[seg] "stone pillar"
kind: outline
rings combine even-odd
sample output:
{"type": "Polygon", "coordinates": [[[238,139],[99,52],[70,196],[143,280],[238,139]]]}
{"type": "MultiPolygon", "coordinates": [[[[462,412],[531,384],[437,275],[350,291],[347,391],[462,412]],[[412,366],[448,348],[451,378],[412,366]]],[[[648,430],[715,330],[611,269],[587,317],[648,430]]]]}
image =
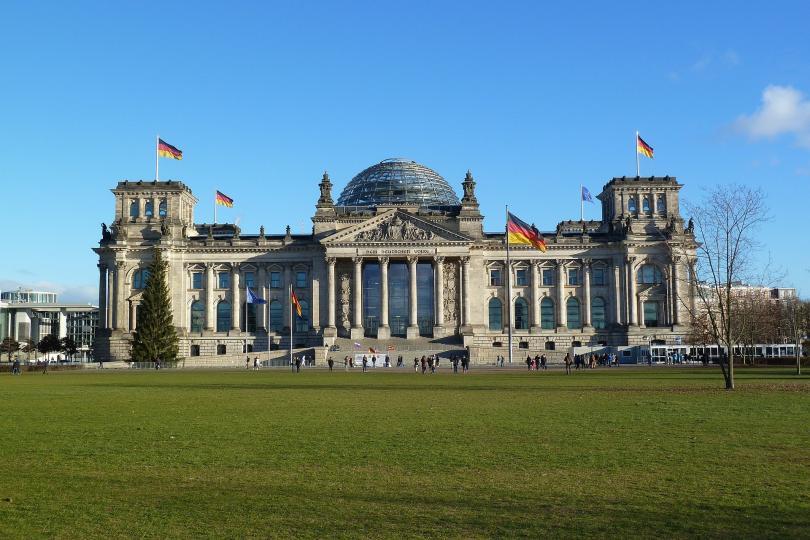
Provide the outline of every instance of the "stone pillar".
{"type": "Polygon", "coordinates": [[[680,259],[679,255],[673,258],[671,274],[672,274],[672,290],[673,292],[671,300],[672,310],[672,325],[680,325],[680,307],[681,303],[680,296],[680,277],[678,268],[680,259]]]}
{"type": "Polygon", "coordinates": [[[206,263],[205,294],[205,303],[206,307],[205,328],[206,331],[213,331],[215,328],[215,307],[214,284],[215,276],[213,263],[206,263]]]}
{"type": "Polygon", "coordinates": [[[627,257],[626,262],[627,295],[627,302],[629,317],[628,325],[637,326],[638,324],[638,319],[637,315],[638,311],[638,302],[636,288],[636,284],[634,264],[635,257],[627,257]]]}
{"type": "Polygon", "coordinates": [[[539,292],[540,282],[539,261],[533,260],[531,263],[531,281],[532,287],[531,300],[532,304],[531,315],[531,333],[541,333],[540,298],[539,292]]]}
{"type": "Polygon", "coordinates": [[[622,323],[621,307],[622,305],[621,282],[621,261],[614,261],[613,266],[614,303],[615,309],[614,315],[615,317],[614,321],[617,325],[622,323]]]}
{"type": "Polygon", "coordinates": [[[106,312],[106,328],[111,329],[113,328],[113,313],[115,308],[113,301],[113,291],[115,284],[115,276],[114,267],[109,267],[108,265],[106,279],[106,297],[107,295],[106,304],[107,307],[106,312]]]}
{"type": "Polygon", "coordinates": [[[462,268],[462,279],[463,285],[462,289],[463,307],[463,326],[467,327],[471,327],[471,314],[470,305],[473,295],[470,294],[470,257],[462,257],[460,260],[462,268]]]}
{"type": "MultiPolygon", "coordinates": [[[[636,302],[637,306],[638,319],[638,324],[639,328],[644,328],[646,327],[644,319],[643,300],[639,297],[636,302]]],[[[663,311],[659,310],[659,315],[663,315],[663,311]]]]}
{"type": "Polygon", "coordinates": [[[363,337],[362,301],[362,265],[363,261],[362,257],[353,257],[354,267],[354,281],[352,285],[353,299],[353,311],[354,319],[350,335],[355,340],[363,337]]]}
{"type": "Polygon", "coordinates": [[[417,316],[417,274],[416,276],[417,269],[418,257],[408,257],[409,273],[409,325],[406,331],[406,338],[410,339],[419,337],[419,330],[417,316]]]}
{"type": "Polygon", "coordinates": [[[239,265],[236,263],[232,263],[231,282],[232,316],[232,330],[239,332],[240,328],[241,302],[240,297],[240,282],[239,265]]]}
{"type": "Polygon", "coordinates": [[[389,314],[389,285],[388,281],[389,257],[378,257],[380,267],[381,285],[381,304],[380,323],[378,327],[377,336],[378,339],[386,339],[390,338],[389,314]]]}
{"type": "Polygon", "coordinates": [[[335,277],[335,270],[336,260],[333,256],[326,259],[327,265],[327,292],[328,298],[327,307],[328,311],[327,322],[327,327],[331,330],[336,330],[336,300],[335,277]]]}
{"type": "Polygon", "coordinates": [[[433,337],[436,338],[444,337],[445,333],[444,322],[444,269],[443,267],[444,257],[440,256],[434,257],[434,295],[435,303],[434,318],[433,337]]]}
{"type": "Polygon", "coordinates": [[[584,313],[583,326],[584,329],[592,329],[591,312],[591,259],[583,259],[584,298],[583,315],[584,313]]]}
{"type": "Polygon", "coordinates": [[[116,330],[125,330],[124,320],[126,315],[125,310],[124,300],[125,294],[125,261],[117,261],[115,271],[115,282],[113,299],[114,313],[113,328],[116,330]]]}
{"type": "Polygon", "coordinates": [[[98,263],[99,273],[99,329],[108,329],[107,316],[107,269],[106,265],[98,263]]]}
{"type": "Polygon", "coordinates": [[[261,298],[265,300],[265,304],[255,304],[256,314],[256,328],[257,332],[261,332],[266,331],[266,316],[268,305],[267,301],[268,297],[266,289],[267,274],[265,266],[259,266],[257,276],[258,282],[256,288],[256,294],[261,298]]]}
{"type": "Polygon", "coordinates": [[[557,269],[557,332],[564,331],[567,329],[567,316],[565,302],[565,261],[564,259],[556,259],[557,269]]]}
{"type": "Polygon", "coordinates": [[[137,307],[135,302],[129,302],[129,316],[130,324],[129,322],[130,331],[135,331],[137,328],[137,307]]]}

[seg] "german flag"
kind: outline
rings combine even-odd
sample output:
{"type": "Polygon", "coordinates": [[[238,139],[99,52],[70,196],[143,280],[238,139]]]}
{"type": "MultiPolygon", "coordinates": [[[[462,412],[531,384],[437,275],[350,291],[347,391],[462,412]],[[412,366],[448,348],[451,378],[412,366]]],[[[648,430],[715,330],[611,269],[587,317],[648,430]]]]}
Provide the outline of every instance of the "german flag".
{"type": "Polygon", "coordinates": [[[216,191],[216,196],[215,200],[216,204],[224,206],[229,207],[229,208],[233,206],[233,199],[224,194],[219,191],[216,191]]]}
{"type": "Polygon", "coordinates": [[[521,220],[511,213],[508,213],[507,232],[507,242],[511,244],[525,244],[530,245],[543,252],[546,252],[546,244],[542,235],[534,225],[529,225],[521,220]]]}
{"type": "Polygon", "coordinates": [[[182,160],[182,151],[175,147],[167,143],[161,139],[158,139],[158,155],[161,157],[169,158],[178,160],[182,160]]]}
{"type": "Polygon", "coordinates": [[[648,144],[637,134],[637,152],[644,155],[649,158],[654,159],[654,149],[648,144]]]}
{"type": "Polygon", "coordinates": [[[291,287],[291,302],[294,307],[297,314],[299,318],[303,318],[302,309],[302,308],[293,289],[291,287]]]}

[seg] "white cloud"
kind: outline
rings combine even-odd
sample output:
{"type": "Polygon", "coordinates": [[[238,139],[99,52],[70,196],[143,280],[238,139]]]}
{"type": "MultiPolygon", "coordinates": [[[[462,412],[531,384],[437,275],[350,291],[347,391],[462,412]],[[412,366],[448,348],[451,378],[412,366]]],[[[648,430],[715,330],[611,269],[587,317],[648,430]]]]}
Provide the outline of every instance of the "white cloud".
{"type": "Polygon", "coordinates": [[[742,115],[735,121],[735,128],[739,131],[746,134],[752,139],[773,138],[783,134],[793,135],[798,146],[810,148],[810,101],[798,90],[790,86],[770,85],[763,90],[761,107],[751,115],[742,115]]]}

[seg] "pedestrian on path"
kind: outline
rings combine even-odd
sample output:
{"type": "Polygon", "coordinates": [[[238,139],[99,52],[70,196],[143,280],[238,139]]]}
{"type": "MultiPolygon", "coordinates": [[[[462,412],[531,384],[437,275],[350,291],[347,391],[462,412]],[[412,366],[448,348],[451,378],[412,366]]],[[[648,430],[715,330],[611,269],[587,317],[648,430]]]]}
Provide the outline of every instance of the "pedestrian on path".
{"type": "Polygon", "coordinates": [[[564,360],[566,374],[570,375],[571,373],[571,365],[572,361],[571,360],[570,353],[566,353],[564,360]]]}

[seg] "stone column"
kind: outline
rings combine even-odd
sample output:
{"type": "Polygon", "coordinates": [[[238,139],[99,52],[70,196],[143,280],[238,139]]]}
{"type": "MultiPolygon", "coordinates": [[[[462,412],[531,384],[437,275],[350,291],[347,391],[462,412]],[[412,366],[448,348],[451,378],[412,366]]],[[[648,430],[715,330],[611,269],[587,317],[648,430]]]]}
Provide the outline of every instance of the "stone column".
{"type": "Polygon", "coordinates": [[[352,285],[353,299],[353,311],[354,319],[350,335],[352,339],[363,338],[362,300],[362,269],[363,257],[353,257],[354,267],[354,281],[352,285]]]}
{"type": "Polygon", "coordinates": [[[265,304],[255,304],[256,314],[256,328],[257,332],[266,331],[266,316],[268,305],[267,301],[268,297],[266,289],[267,276],[266,269],[263,265],[258,267],[258,273],[257,277],[258,281],[256,288],[256,294],[261,298],[265,300],[265,304]]]}
{"type": "Polygon", "coordinates": [[[135,302],[129,302],[129,318],[130,322],[129,326],[131,331],[135,331],[137,328],[137,308],[135,302]]]}
{"type": "Polygon", "coordinates": [[[673,257],[671,275],[672,273],[672,290],[673,292],[671,300],[672,308],[672,325],[680,325],[680,307],[681,303],[680,298],[680,279],[678,265],[680,258],[679,256],[673,257]]]}
{"type": "Polygon", "coordinates": [[[327,326],[330,329],[336,329],[336,300],[335,277],[335,271],[336,259],[333,257],[327,257],[327,292],[328,298],[327,307],[328,311],[327,326]]]}
{"type": "MultiPolygon", "coordinates": [[[[643,300],[639,297],[636,302],[638,311],[637,310],[638,316],[638,324],[639,328],[644,328],[646,327],[644,319],[643,300]]],[[[659,315],[663,315],[662,311],[659,309],[659,315]]]]}
{"type": "Polygon", "coordinates": [[[467,327],[471,326],[470,304],[472,296],[470,293],[470,257],[462,257],[460,260],[462,267],[462,276],[463,286],[462,290],[463,306],[463,325],[467,327]]]}
{"type": "Polygon", "coordinates": [[[377,336],[378,339],[386,339],[390,338],[389,314],[389,285],[388,281],[389,257],[378,257],[380,267],[381,285],[381,304],[380,323],[378,327],[377,336]]]}
{"type": "Polygon", "coordinates": [[[406,331],[406,338],[410,339],[419,337],[419,330],[417,316],[417,274],[416,276],[417,269],[418,257],[408,257],[409,273],[409,325],[406,331]]]}
{"type": "Polygon", "coordinates": [[[634,268],[635,257],[627,257],[626,264],[627,296],[627,303],[629,315],[629,319],[628,324],[632,326],[638,326],[638,319],[637,315],[638,311],[638,301],[636,289],[635,269],[634,268]]]}
{"type": "Polygon", "coordinates": [[[540,298],[539,292],[540,282],[539,261],[533,260],[531,263],[531,277],[532,289],[531,300],[532,304],[531,315],[531,333],[541,333],[540,298]]]}
{"type": "Polygon", "coordinates": [[[621,285],[621,261],[614,261],[613,263],[614,301],[615,311],[614,315],[615,317],[614,324],[622,324],[621,309],[622,302],[621,285]]]}
{"type": "Polygon", "coordinates": [[[100,263],[98,264],[99,272],[99,329],[108,329],[107,318],[107,269],[106,265],[100,263]]]}
{"type": "Polygon", "coordinates": [[[215,307],[214,284],[215,276],[213,263],[206,263],[205,294],[206,309],[205,326],[205,331],[213,331],[215,328],[215,307]]]}
{"type": "Polygon", "coordinates": [[[117,261],[115,271],[115,280],[113,305],[114,307],[114,315],[113,328],[117,330],[124,330],[125,310],[124,300],[125,294],[125,261],[117,261]]]}
{"type": "Polygon", "coordinates": [[[591,259],[583,259],[584,299],[583,298],[584,307],[583,312],[584,316],[583,323],[583,329],[592,329],[591,312],[591,259]]]}
{"type": "Polygon", "coordinates": [[[115,285],[115,277],[114,266],[110,267],[108,265],[106,279],[106,297],[107,295],[106,304],[107,307],[106,312],[106,328],[111,329],[113,328],[113,314],[115,307],[113,301],[113,292],[115,285]]]}
{"type": "Polygon", "coordinates": [[[564,331],[567,329],[567,316],[565,302],[565,259],[556,259],[557,269],[557,332],[564,331]]]}
{"type": "Polygon", "coordinates": [[[233,262],[231,266],[232,270],[231,275],[232,280],[231,283],[232,315],[232,330],[239,331],[240,329],[241,302],[240,297],[240,282],[239,265],[233,262]]]}
{"type": "Polygon", "coordinates": [[[434,259],[434,295],[435,303],[433,337],[435,338],[444,337],[445,333],[444,324],[444,269],[443,267],[444,257],[437,255],[434,259]]]}

